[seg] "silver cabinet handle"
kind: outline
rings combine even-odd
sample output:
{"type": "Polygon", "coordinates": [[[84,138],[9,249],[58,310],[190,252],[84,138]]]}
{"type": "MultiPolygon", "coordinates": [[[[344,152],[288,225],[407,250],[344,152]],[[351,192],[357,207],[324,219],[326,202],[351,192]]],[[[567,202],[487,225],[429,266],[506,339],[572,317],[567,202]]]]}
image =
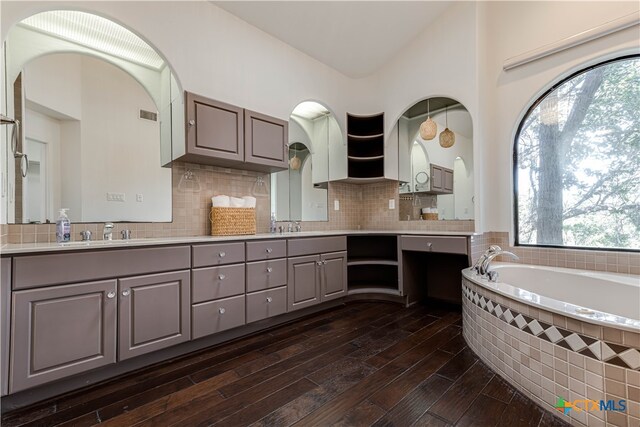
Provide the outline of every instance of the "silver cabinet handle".
{"type": "Polygon", "coordinates": [[[220,258],[224,258],[226,255],[226,253],[224,252],[219,252],[219,256],[220,258]]]}
{"type": "Polygon", "coordinates": [[[266,253],[272,253],[272,248],[266,248],[266,253]]]}
{"type": "Polygon", "coordinates": [[[129,296],[130,294],[130,289],[126,289],[122,291],[122,296],[125,297],[129,296]]]}
{"type": "Polygon", "coordinates": [[[271,303],[273,301],[272,297],[267,297],[266,301],[267,303],[271,303]]]}
{"type": "Polygon", "coordinates": [[[194,119],[190,119],[188,123],[189,127],[193,127],[195,125],[195,121],[194,119]]]}
{"type": "Polygon", "coordinates": [[[113,299],[115,297],[116,293],[115,291],[111,291],[107,293],[107,298],[109,299],[113,299]]]}
{"type": "Polygon", "coordinates": [[[326,265],[327,263],[326,259],[325,261],[324,259],[322,262],[323,265],[326,265]]]}
{"type": "Polygon", "coordinates": [[[219,276],[218,274],[218,279],[220,280],[224,280],[226,276],[224,274],[220,274],[219,276]]]}
{"type": "Polygon", "coordinates": [[[219,311],[218,309],[219,314],[225,314],[226,311],[225,308],[219,308],[219,311]]]}
{"type": "Polygon", "coordinates": [[[432,244],[433,243],[429,242],[427,244],[428,249],[431,251],[432,249],[432,244]]]}
{"type": "Polygon", "coordinates": [[[266,273],[270,273],[274,270],[273,269],[272,267],[267,267],[266,271],[268,272],[266,273]]]}
{"type": "Polygon", "coordinates": [[[322,261],[316,261],[316,265],[319,266],[323,265],[322,264],[322,261]]]}

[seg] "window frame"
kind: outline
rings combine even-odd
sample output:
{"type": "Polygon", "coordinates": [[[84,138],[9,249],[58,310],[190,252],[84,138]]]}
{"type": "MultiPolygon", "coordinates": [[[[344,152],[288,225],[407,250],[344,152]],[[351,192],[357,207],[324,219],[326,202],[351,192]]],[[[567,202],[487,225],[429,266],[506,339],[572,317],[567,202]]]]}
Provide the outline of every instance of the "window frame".
{"type": "Polygon", "coordinates": [[[640,253],[640,248],[589,247],[585,246],[553,245],[547,244],[528,244],[519,242],[518,197],[518,147],[520,137],[525,121],[531,114],[543,101],[549,94],[568,81],[573,79],[581,74],[585,74],[594,69],[613,63],[631,59],[640,59],[640,53],[634,53],[614,57],[610,59],[600,61],[571,73],[552,84],[549,88],[536,98],[520,119],[514,139],[512,158],[512,175],[513,219],[514,247],[537,248],[546,248],[576,250],[640,253]]]}

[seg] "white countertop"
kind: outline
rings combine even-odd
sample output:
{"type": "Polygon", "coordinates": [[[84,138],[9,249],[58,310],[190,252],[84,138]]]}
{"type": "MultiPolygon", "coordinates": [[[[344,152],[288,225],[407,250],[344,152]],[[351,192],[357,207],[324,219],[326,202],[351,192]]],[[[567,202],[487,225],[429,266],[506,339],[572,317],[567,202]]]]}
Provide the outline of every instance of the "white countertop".
{"type": "Polygon", "coordinates": [[[75,241],[61,244],[55,243],[41,243],[5,244],[0,247],[0,255],[23,254],[45,252],[54,252],[132,247],[178,244],[205,243],[233,241],[240,241],[274,239],[283,239],[345,235],[408,235],[443,236],[461,236],[466,237],[479,234],[474,232],[434,231],[422,230],[418,231],[404,230],[337,230],[333,231],[317,231],[282,233],[261,233],[253,235],[239,236],[196,236],[134,239],[126,240],[114,240],[110,241],[96,240],[88,242],[75,241]]]}

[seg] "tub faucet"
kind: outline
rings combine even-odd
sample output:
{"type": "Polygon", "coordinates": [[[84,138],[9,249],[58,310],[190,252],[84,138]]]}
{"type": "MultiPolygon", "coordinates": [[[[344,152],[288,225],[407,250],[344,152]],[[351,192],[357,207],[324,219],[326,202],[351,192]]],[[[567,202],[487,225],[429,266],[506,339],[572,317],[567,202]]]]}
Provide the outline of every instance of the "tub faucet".
{"type": "Polygon", "coordinates": [[[112,240],[112,236],[114,225],[115,224],[111,223],[108,222],[104,224],[103,231],[103,239],[106,240],[112,240]]]}
{"type": "Polygon", "coordinates": [[[481,255],[473,266],[472,269],[475,273],[477,275],[481,275],[480,271],[482,266],[486,260],[488,256],[496,252],[501,251],[502,251],[501,247],[496,245],[491,245],[488,250],[487,250],[481,255]]]}
{"type": "Polygon", "coordinates": [[[497,280],[498,275],[498,271],[489,271],[490,264],[496,256],[505,255],[509,256],[515,260],[519,260],[519,257],[513,253],[508,251],[499,250],[492,253],[488,255],[480,267],[480,275],[488,278],[489,281],[494,282],[497,280]]]}

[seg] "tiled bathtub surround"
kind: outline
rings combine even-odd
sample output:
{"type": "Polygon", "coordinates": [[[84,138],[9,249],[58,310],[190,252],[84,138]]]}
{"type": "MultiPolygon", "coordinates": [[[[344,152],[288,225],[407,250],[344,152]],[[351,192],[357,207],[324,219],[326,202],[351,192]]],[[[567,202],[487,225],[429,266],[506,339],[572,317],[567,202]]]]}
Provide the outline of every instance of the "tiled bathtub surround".
{"type": "Polygon", "coordinates": [[[514,247],[509,244],[509,232],[488,232],[481,235],[472,236],[471,240],[472,258],[474,262],[492,244],[498,245],[504,250],[511,251],[520,257],[519,262],[506,257],[498,257],[496,261],[515,262],[525,264],[579,269],[629,274],[640,274],[640,252],[623,252],[588,250],[521,247],[514,247]]]}
{"type": "Polygon", "coordinates": [[[599,411],[579,411],[573,410],[569,412],[571,423],[575,425],[602,426],[606,424],[620,426],[640,426],[640,334],[603,327],[541,310],[492,292],[463,278],[463,333],[468,344],[491,368],[539,404],[561,417],[554,407],[559,396],[570,402],[578,399],[607,400],[627,400],[627,412],[599,411]]]}

